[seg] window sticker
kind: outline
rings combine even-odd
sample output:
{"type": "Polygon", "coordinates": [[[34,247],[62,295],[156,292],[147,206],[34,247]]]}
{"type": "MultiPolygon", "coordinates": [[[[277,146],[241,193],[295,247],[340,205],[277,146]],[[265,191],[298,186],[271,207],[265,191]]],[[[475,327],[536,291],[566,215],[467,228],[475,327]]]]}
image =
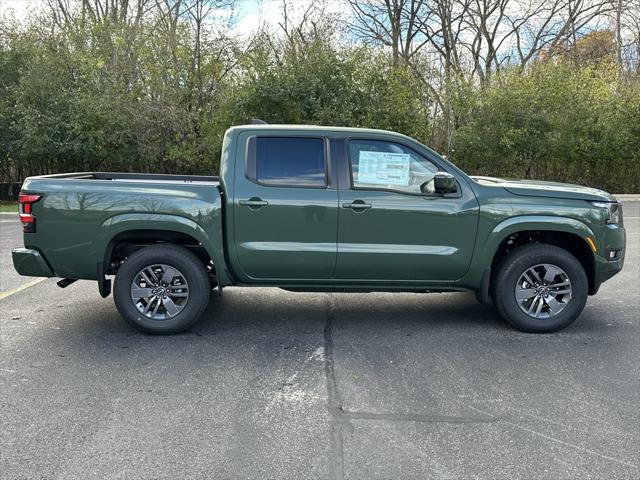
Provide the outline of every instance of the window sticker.
{"type": "Polygon", "coordinates": [[[408,186],[410,179],[409,175],[410,171],[410,154],[406,154],[369,151],[359,151],[359,158],[358,175],[357,182],[360,183],[383,185],[408,186]]]}

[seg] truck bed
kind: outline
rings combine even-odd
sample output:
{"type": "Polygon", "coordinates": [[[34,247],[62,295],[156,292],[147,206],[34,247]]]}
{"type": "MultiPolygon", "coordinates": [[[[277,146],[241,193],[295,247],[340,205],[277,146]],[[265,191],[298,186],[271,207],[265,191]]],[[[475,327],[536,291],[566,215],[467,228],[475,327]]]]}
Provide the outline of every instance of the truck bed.
{"type": "Polygon", "coordinates": [[[220,182],[216,176],[203,176],[94,172],[72,173],[29,177],[24,182],[22,192],[42,196],[33,206],[35,221],[35,232],[25,234],[25,247],[38,250],[57,277],[65,278],[96,279],[97,263],[102,261],[114,238],[120,239],[126,231],[166,231],[189,236],[195,242],[212,251],[212,235],[217,243],[222,231],[220,182]]]}

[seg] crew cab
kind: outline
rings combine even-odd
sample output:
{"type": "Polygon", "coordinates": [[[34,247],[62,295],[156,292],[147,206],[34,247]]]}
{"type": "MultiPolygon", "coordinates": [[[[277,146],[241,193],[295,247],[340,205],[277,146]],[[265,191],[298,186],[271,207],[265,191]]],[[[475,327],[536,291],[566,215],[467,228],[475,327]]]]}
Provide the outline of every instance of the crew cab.
{"type": "Polygon", "coordinates": [[[231,127],[224,136],[219,177],[114,173],[74,173],[29,177],[23,184],[19,200],[25,247],[13,250],[13,264],[21,275],[62,278],[58,285],[65,287],[78,279],[97,281],[99,293],[106,298],[111,292],[111,276],[115,276],[113,291],[117,311],[135,328],[152,334],[175,333],[190,327],[205,311],[212,290],[231,286],[273,286],[295,291],[403,291],[420,292],[473,291],[481,302],[494,302],[498,313],[513,326],[526,332],[552,332],[568,326],[582,311],[588,295],[596,294],[601,283],[623,269],[625,238],[621,206],[612,195],[597,189],[558,183],[469,176],[443,157],[411,138],[389,131],[332,127],[254,124],[231,127]]]}

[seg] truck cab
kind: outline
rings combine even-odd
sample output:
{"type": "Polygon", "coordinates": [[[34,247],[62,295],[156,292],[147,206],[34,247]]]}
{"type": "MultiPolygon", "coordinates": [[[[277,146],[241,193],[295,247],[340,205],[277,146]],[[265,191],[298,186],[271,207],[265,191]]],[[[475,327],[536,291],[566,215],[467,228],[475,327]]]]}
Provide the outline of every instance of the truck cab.
{"type": "Polygon", "coordinates": [[[341,285],[426,286],[432,284],[452,284],[464,275],[470,266],[478,223],[479,203],[466,179],[433,152],[402,136],[378,131],[343,129],[325,130],[298,127],[274,128],[231,129],[232,145],[247,146],[230,153],[234,158],[224,163],[221,180],[224,190],[228,193],[227,242],[238,281],[244,283],[309,284],[328,283],[341,285]],[[439,172],[451,175],[455,180],[449,192],[440,191],[432,185],[439,172]]]}

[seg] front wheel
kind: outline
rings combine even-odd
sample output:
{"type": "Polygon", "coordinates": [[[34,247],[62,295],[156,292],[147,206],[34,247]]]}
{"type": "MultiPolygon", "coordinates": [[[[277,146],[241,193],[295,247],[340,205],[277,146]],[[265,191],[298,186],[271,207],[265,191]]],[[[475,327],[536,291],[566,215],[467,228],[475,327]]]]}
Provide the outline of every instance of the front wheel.
{"type": "Polygon", "coordinates": [[[154,334],[173,334],[184,330],[196,322],[205,310],[209,300],[209,279],[204,265],[193,253],[183,248],[172,245],[153,245],[137,251],[128,257],[117,273],[114,288],[114,300],[119,313],[133,327],[145,333],[154,334]]]}
{"type": "Polygon", "coordinates": [[[578,260],[569,252],[556,246],[544,244],[529,244],[517,248],[510,252],[499,264],[493,290],[493,297],[496,308],[502,317],[518,330],[535,333],[547,333],[557,331],[571,324],[581,313],[586,303],[588,292],[588,281],[584,269],[578,260]]]}

